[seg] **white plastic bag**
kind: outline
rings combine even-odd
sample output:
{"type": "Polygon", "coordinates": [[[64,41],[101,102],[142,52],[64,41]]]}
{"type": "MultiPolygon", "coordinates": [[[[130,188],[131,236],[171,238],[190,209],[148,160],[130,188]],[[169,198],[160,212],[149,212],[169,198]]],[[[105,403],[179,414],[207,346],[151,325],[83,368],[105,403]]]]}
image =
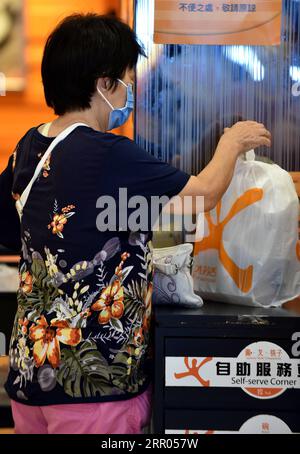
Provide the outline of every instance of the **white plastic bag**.
{"type": "Polygon", "coordinates": [[[203,298],[233,303],[268,307],[280,305],[300,295],[300,263],[298,237],[299,200],[291,176],[277,165],[256,161],[253,149],[246,154],[246,160],[238,159],[231,184],[215,209],[205,215],[204,238],[196,244],[193,270],[194,286],[203,298]]]}

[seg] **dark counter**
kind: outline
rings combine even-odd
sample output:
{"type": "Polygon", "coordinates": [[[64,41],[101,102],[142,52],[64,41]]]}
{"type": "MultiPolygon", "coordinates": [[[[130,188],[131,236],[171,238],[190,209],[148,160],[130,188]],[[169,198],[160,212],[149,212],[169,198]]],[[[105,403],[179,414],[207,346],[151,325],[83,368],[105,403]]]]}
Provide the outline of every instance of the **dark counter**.
{"type": "MultiPolygon", "coordinates": [[[[185,431],[223,431],[236,432],[253,417],[255,421],[267,414],[271,422],[265,422],[265,427],[278,424],[294,432],[300,432],[300,388],[288,388],[281,392],[271,389],[269,397],[265,397],[269,391],[257,388],[254,394],[246,392],[243,387],[202,386],[195,382],[190,385],[181,386],[182,382],[171,386],[166,386],[166,375],[170,375],[167,364],[166,358],[178,358],[178,371],[184,371],[183,359],[189,357],[189,361],[208,357],[217,358],[233,358],[233,361],[251,345],[271,347],[282,355],[282,363],[286,364],[291,359],[293,363],[293,374],[297,366],[298,377],[300,377],[300,315],[280,308],[256,308],[206,301],[201,309],[192,309],[164,306],[155,306],[154,311],[154,344],[155,366],[154,395],[154,433],[164,433],[172,430],[179,433],[185,431]]],[[[259,368],[268,366],[257,366],[257,362],[268,362],[266,357],[260,360],[252,359],[252,367],[259,368]]],[[[272,367],[281,368],[276,364],[280,359],[272,358],[272,367]]]]}

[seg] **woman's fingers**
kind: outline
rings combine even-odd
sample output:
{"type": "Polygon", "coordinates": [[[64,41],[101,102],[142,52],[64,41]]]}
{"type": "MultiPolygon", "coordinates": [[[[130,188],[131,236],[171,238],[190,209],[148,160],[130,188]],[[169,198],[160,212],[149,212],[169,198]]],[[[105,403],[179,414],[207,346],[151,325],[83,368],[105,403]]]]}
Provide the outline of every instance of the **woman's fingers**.
{"type": "Polygon", "coordinates": [[[254,121],[249,120],[235,123],[233,126],[224,128],[224,134],[227,140],[239,150],[239,154],[244,152],[252,148],[256,148],[260,146],[264,146],[271,147],[271,133],[267,129],[263,123],[259,123],[254,121]]]}
{"type": "Polygon", "coordinates": [[[271,134],[267,129],[263,128],[261,132],[262,135],[270,139],[271,138],[271,134]]]}
{"type": "Polygon", "coordinates": [[[262,136],[258,138],[256,142],[256,143],[257,148],[259,146],[264,146],[271,147],[271,140],[268,138],[264,136],[262,136]]]}

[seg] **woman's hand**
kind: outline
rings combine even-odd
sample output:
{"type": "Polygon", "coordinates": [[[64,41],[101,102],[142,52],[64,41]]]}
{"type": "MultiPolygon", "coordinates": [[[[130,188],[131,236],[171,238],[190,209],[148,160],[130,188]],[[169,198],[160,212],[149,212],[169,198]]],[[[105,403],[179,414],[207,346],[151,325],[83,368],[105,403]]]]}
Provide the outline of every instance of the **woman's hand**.
{"type": "Polygon", "coordinates": [[[208,211],[214,208],[227,189],[231,181],[238,156],[243,153],[261,146],[271,147],[271,133],[265,128],[263,124],[252,121],[242,121],[236,123],[230,128],[225,128],[214,155],[212,159],[206,167],[196,176],[192,176],[179,195],[184,196],[188,195],[195,196],[204,195],[204,211],[208,211]]]}
{"type": "Polygon", "coordinates": [[[271,147],[271,134],[265,127],[262,123],[258,123],[254,121],[239,121],[229,128],[224,128],[224,133],[219,142],[225,142],[232,147],[233,152],[236,152],[238,155],[260,146],[264,146],[271,147]]]}

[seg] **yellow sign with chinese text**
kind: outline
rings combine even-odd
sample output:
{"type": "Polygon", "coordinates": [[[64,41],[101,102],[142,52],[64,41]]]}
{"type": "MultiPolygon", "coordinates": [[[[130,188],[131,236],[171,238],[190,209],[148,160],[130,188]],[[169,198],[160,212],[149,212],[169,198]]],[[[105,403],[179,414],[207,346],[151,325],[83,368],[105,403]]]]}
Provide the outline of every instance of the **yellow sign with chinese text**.
{"type": "Polygon", "coordinates": [[[282,0],[248,0],[233,0],[229,1],[215,0],[208,0],[201,3],[197,2],[182,2],[175,0],[155,0],[154,42],[166,44],[170,43],[177,44],[248,45],[279,45],[281,32],[282,0]]]}

